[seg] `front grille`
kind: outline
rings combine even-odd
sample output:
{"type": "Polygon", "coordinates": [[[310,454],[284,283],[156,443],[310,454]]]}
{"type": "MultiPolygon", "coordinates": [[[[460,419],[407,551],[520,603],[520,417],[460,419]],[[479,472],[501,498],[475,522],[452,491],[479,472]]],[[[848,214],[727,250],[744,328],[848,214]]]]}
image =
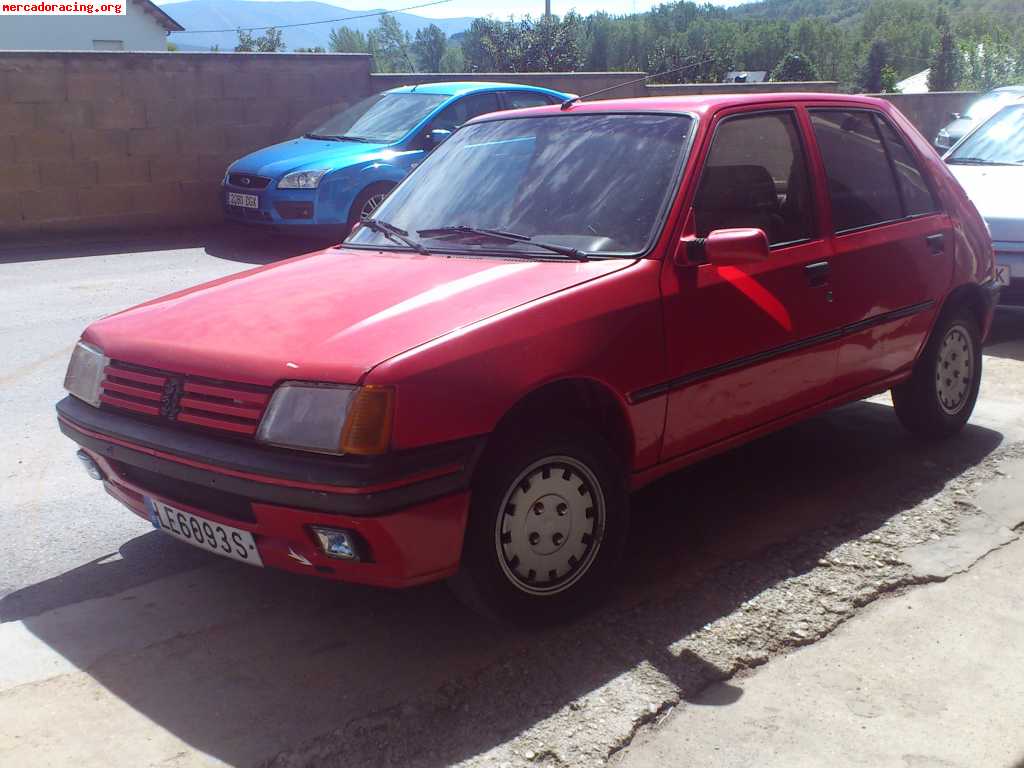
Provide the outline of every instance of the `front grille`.
{"type": "Polygon", "coordinates": [[[137,467],[120,462],[113,462],[113,469],[126,481],[155,496],[172,504],[175,502],[211,512],[230,519],[246,522],[257,522],[249,500],[240,496],[201,485],[171,478],[137,467]]]}
{"type": "Polygon", "coordinates": [[[100,402],[109,407],[247,437],[255,434],[271,393],[270,388],[211,380],[134,366],[115,361],[106,368],[100,402]]]}
{"type": "Polygon", "coordinates": [[[263,189],[267,187],[271,180],[270,178],[248,174],[240,173],[229,173],[228,180],[230,184],[237,187],[252,189],[263,189]]]}

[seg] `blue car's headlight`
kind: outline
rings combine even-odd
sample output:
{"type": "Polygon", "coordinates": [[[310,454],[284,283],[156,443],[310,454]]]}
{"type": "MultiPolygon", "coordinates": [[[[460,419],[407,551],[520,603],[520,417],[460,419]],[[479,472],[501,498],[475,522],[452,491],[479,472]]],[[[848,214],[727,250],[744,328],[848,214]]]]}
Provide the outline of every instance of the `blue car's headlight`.
{"type": "Polygon", "coordinates": [[[322,178],[328,171],[328,169],[316,170],[293,172],[285,175],[278,183],[277,187],[281,189],[313,189],[317,188],[322,178]]]}

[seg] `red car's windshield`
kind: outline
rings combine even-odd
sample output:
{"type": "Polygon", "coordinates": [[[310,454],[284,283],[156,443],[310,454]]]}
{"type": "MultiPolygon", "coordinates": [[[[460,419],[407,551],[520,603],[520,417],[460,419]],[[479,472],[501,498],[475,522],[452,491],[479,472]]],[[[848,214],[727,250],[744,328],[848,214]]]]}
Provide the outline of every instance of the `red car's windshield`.
{"type": "MultiPolygon", "coordinates": [[[[649,247],[669,202],[688,143],[693,119],[679,114],[579,114],[510,119],[468,125],[446,142],[386,200],[373,216],[419,239],[430,250],[459,251],[541,252],[535,244],[463,232],[437,232],[453,228],[491,229],[595,254],[638,254],[649,247]]],[[[395,247],[394,239],[363,226],[350,237],[350,244],[395,247]]]]}

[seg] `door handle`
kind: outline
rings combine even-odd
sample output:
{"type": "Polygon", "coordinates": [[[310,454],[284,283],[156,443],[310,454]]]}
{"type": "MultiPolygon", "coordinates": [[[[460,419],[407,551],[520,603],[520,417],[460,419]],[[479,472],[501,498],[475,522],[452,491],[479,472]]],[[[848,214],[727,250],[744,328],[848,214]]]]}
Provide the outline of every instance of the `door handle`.
{"type": "Polygon", "coordinates": [[[808,282],[811,287],[818,287],[823,286],[828,282],[831,272],[831,266],[829,261],[821,261],[806,265],[803,269],[808,282]]]}
{"type": "Polygon", "coordinates": [[[934,254],[942,254],[945,250],[945,233],[936,233],[926,236],[925,239],[931,253],[934,254]]]}

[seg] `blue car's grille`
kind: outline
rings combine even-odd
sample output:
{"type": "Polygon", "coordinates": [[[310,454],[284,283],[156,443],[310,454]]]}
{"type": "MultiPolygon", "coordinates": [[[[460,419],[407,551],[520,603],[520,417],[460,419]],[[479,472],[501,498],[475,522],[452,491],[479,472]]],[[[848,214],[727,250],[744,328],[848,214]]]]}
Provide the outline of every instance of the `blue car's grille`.
{"type": "Polygon", "coordinates": [[[230,184],[237,187],[255,189],[263,189],[267,187],[271,180],[270,178],[241,173],[230,173],[228,179],[230,184]]]}

